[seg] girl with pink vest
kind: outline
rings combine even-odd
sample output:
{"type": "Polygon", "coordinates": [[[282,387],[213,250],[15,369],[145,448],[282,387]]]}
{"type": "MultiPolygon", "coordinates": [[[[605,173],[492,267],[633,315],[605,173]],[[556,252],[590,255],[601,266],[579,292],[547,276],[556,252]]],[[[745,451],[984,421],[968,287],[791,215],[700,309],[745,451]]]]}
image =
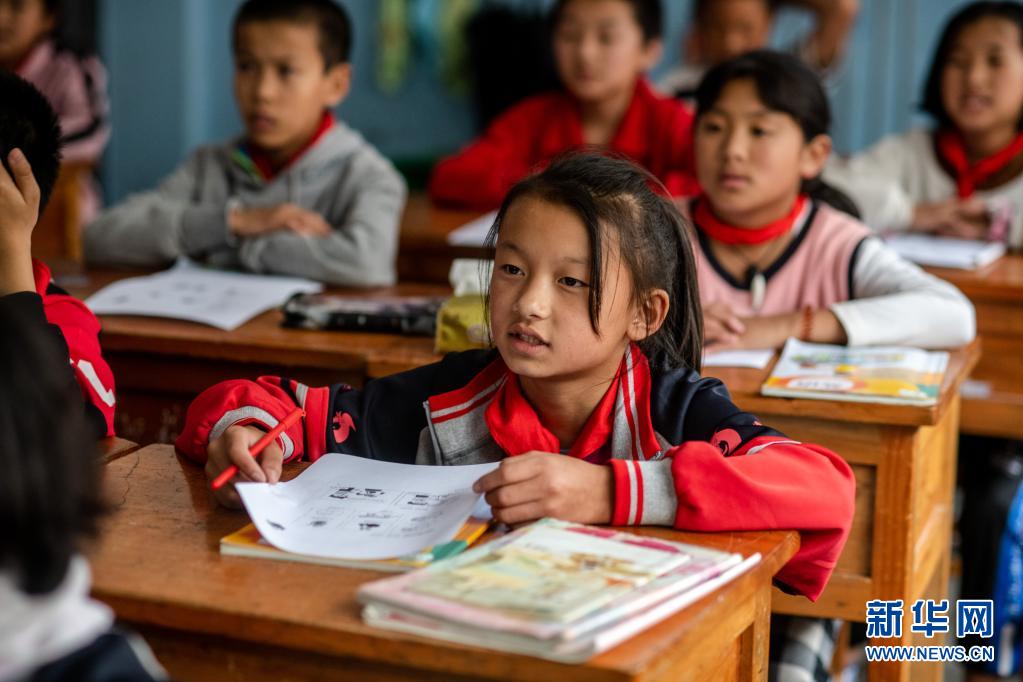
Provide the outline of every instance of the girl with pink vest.
{"type": "Polygon", "coordinates": [[[859,345],[892,344],[950,348],[968,343],[975,335],[974,311],[968,300],[953,286],[927,274],[886,247],[867,227],[849,214],[857,211],[848,199],[818,180],[831,149],[830,113],[826,95],[815,74],[791,55],[758,50],[721,64],[709,72],[698,89],[695,140],[697,175],[704,193],[689,203],[706,337],[709,349],[778,347],[791,335],[814,342],[859,345]]]}

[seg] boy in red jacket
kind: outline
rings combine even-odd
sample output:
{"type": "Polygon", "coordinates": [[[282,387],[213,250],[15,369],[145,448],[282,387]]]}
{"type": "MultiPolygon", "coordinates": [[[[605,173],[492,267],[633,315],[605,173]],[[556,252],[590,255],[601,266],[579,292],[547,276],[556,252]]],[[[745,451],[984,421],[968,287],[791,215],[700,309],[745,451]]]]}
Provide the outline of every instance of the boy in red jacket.
{"type": "Polygon", "coordinates": [[[536,166],[569,149],[589,145],[620,152],[655,175],[673,195],[695,194],[697,187],[693,172],[690,136],[693,115],[686,105],[655,93],[643,75],[660,59],[662,12],[659,0],[557,0],[552,11],[553,47],[556,65],[565,90],[529,97],[499,116],[479,138],[454,155],[442,160],[434,169],[429,188],[431,199],[440,204],[483,210],[496,209],[510,187],[536,166]]]}
{"type": "Polygon", "coordinates": [[[100,329],[99,322],[86,306],[56,286],[46,265],[31,258],[31,235],[39,215],[47,202],[56,180],[60,162],[60,129],[54,112],[43,96],[31,85],[13,74],[0,72],[0,308],[21,313],[23,319],[44,321],[58,330],[68,349],[68,357],[87,406],[87,415],[97,438],[114,435],[113,419],[115,406],[113,374],[102,356],[98,336],[100,329]]]}

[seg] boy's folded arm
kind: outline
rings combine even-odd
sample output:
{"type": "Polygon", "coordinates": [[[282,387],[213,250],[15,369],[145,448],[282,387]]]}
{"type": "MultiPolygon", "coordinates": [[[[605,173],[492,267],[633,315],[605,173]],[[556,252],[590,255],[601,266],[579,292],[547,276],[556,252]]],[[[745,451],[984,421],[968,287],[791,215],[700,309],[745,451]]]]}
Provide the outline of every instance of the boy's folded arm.
{"type": "Polygon", "coordinates": [[[456,153],[439,161],[434,169],[429,182],[429,194],[434,201],[469,209],[490,210],[498,207],[511,187],[531,170],[530,151],[533,147],[532,139],[539,134],[538,126],[545,124],[539,111],[541,100],[532,99],[514,106],[493,121],[482,136],[471,142],[456,153]]]}
{"type": "Polygon", "coordinates": [[[352,201],[336,214],[323,216],[333,229],[326,237],[311,237],[288,231],[279,231],[243,239],[239,249],[239,259],[249,270],[307,277],[335,285],[364,287],[393,285],[397,279],[395,265],[401,217],[407,194],[405,182],[388,162],[370,164],[348,174],[351,182],[358,182],[352,193],[352,201]]]}
{"type": "Polygon", "coordinates": [[[134,194],[104,212],[86,228],[84,239],[86,259],[92,263],[111,263],[142,266],[164,265],[183,255],[197,255],[227,244],[226,197],[222,200],[205,200],[199,193],[209,150],[200,149],[193,154],[155,189],[134,194]]]}
{"type": "Polygon", "coordinates": [[[972,341],[975,336],[975,317],[973,305],[959,290],[949,283],[925,272],[917,266],[901,257],[879,239],[867,238],[859,246],[853,266],[853,296],[851,300],[833,305],[831,309],[846,330],[850,346],[894,344],[938,348],[959,347],[972,341]]]}

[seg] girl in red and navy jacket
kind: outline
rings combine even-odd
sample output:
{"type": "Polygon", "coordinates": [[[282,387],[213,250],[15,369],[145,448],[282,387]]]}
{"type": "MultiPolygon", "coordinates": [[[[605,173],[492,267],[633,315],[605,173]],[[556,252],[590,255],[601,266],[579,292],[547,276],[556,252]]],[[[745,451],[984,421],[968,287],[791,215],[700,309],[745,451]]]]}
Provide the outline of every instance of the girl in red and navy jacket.
{"type": "MultiPolygon", "coordinates": [[[[681,215],[670,202],[650,189],[657,181],[625,160],[585,154],[565,157],[512,188],[489,235],[497,257],[488,296],[494,350],[451,354],[438,363],[367,383],[361,391],[342,385],[314,389],[282,377],[224,382],[202,393],[189,409],[177,449],[205,464],[211,478],[233,463],[240,468],[239,480],[277,481],[282,463],[340,452],[409,464],[450,465],[502,461],[500,468],[476,482],[500,522],[521,523],[548,516],[589,523],[658,524],[703,531],[798,529],[802,548],[777,576],[783,587],[815,599],[824,588],[848,534],[854,508],[854,481],[848,464],[823,447],[793,441],[735,407],[720,381],[700,378],[701,320],[693,257],[681,215]],[[300,405],[307,415],[255,461],[247,453],[248,446],[300,405]]],[[[237,505],[234,489],[222,488],[219,500],[237,505]]]]}
{"type": "Polygon", "coordinates": [[[512,186],[537,166],[570,149],[591,145],[611,149],[628,157],[654,174],[674,196],[696,192],[691,149],[692,112],[681,101],[655,93],[643,74],[656,64],[661,54],[662,9],[659,0],[619,0],[597,3],[574,0],[558,0],[551,11],[554,61],[565,90],[536,95],[516,104],[494,120],[484,134],[454,155],[440,161],[433,172],[428,191],[437,203],[481,210],[495,209],[512,186]]]}

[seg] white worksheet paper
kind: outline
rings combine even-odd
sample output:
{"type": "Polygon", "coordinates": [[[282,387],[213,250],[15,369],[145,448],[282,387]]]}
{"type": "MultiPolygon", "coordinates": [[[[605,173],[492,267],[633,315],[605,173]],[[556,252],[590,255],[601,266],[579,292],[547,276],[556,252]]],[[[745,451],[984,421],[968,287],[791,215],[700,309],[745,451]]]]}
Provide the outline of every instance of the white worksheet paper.
{"type": "Polygon", "coordinates": [[[151,275],[121,280],[108,285],[88,298],[85,303],[96,314],[157,316],[203,323],[226,331],[233,330],[264,311],[280,306],[294,293],[315,293],[323,290],[323,285],[308,279],[243,273],[206,269],[183,259],[169,270],[151,275]]]}
{"type": "Polygon", "coordinates": [[[453,539],[473,511],[481,497],[471,489],[477,479],[498,467],[499,463],[459,466],[405,465],[334,453],[323,456],[293,480],[272,485],[264,483],[238,483],[236,487],[253,522],[266,541],[284,551],[317,556],[350,559],[385,559],[413,554],[423,549],[453,539]]]}

